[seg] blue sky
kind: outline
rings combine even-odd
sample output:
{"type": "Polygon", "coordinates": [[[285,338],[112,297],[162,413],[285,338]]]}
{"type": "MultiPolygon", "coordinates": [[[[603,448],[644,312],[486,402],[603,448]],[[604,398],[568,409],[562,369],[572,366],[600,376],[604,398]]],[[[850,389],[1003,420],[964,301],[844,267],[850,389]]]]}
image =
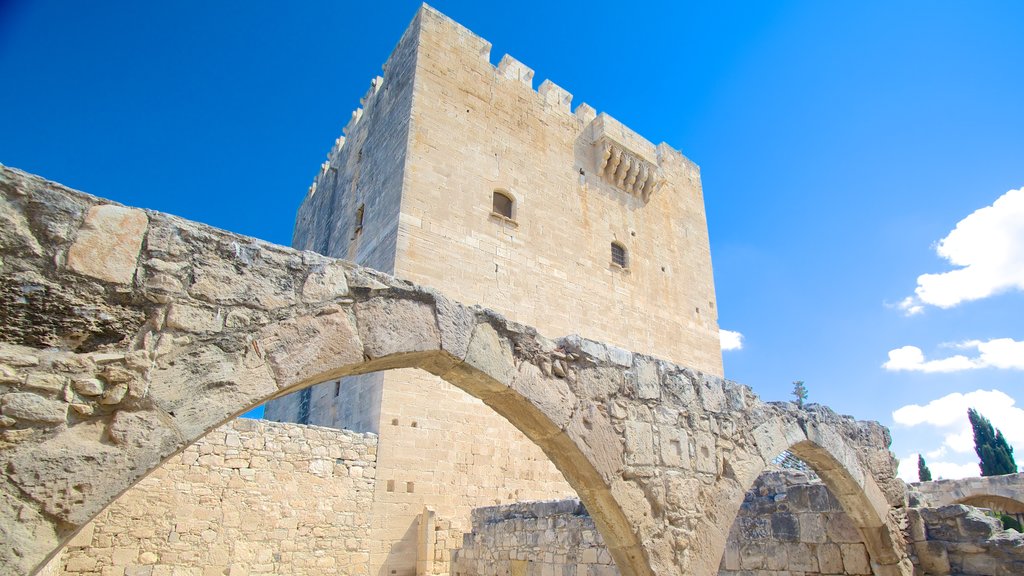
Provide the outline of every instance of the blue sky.
{"type": "MultiPolygon", "coordinates": [[[[665,141],[701,165],[722,328],[742,333],[742,349],[725,351],[726,377],[752,386],[765,400],[788,399],[792,380],[806,380],[811,400],[893,427],[894,451],[902,460],[922,451],[937,476],[976,474],[976,459],[964,434],[968,404],[987,414],[1024,455],[1024,392],[1024,193],[1007,193],[1024,187],[1024,42],[1024,5],[1010,2],[717,2],[695,3],[437,2],[434,6],[493,43],[492,61],[507,52],[536,70],[535,86],[547,77],[596,109],[609,113],[654,142],[665,141]]],[[[0,2],[0,162],[127,204],[160,210],[287,245],[294,213],[319,165],[419,5],[414,2],[126,2],[40,2],[0,2]]]]}

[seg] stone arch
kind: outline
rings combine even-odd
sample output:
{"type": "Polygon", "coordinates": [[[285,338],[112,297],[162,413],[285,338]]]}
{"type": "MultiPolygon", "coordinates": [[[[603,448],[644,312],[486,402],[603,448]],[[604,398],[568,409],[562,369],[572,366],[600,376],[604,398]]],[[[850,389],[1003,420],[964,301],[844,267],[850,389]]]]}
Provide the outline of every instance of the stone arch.
{"type": "Polygon", "coordinates": [[[93,451],[59,477],[47,476],[58,459],[68,458],[67,446],[85,440],[72,432],[91,425],[82,422],[35,448],[60,450],[29,460],[10,453],[14,479],[58,480],[71,489],[52,491],[31,482],[25,487],[45,503],[40,519],[58,516],[49,550],[13,550],[27,561],[21,568],[30,572],[71,537],[75,530],[171,456],[226,421],[270,399],[332,378],[398,368],[423,368],[480,399],[538,444],[566,477],[595,518],[623,574],[647,574],[644,554],[629,519],[610,490],[609,469],[602,470],[601,459],[585,452],[587,446],[605,444],[609,430],[583,426],[570,426],[571,392],[540,365],[515,361],[512,347],[531,346],[539,355],[546,344],[531,330],[506,324],[500,317],[454,304],[429,291],[380,286],[379,291],[367,290],[367,297],[342,306],[330,305],[264,326],[253,338],[243,337],[246,346],[225,346],[228,342],[194,340],[186,345],[165,349],[161,361],[150,370],[147,405],[126,406],[95,425],[105,427],[112,444],[123,449],[118,457],[103,450],[93,451]],[[113,464],[115,458],[122,460],[111,469],[96,464],[113,464]],[[93,485],[101,478],[106,485],[101,490],[93,485]]]}
{"type": "Polygon", "coordinates": [[[732,496],[719,502],[717,516],[724,519],[719,531],[722,536],[716,554],[708,561],[720,562],[727,534],[736,517],[745,494],[776,456],[787,451],[809,465],[839,502],[846,514],[853,520],[867,549],[874,575],[912,575],[913,570],[905,551],[906,547],[895,515],[899,513],[859,457],[858,451],[868,456],[879,448],[869,443],[861,445],[850,444],[866,435],[858,430],[841,430],[845,427],[859,428],[874,423],[860,423],[848,418],[837,417],[826,408],[813,405],[804,410],[791,405],[776,404],[777,409],[785,406],[789,416],[775,416],[753,428],[750,433],[761,458],[750,460],[754,463],[722,482],[731,484],[718,489],[720,494],[732,496]]]}
{"type": "MultiPolygon", "coordinates": [[[[396,368],[421,368],[476,396],[538,444],[582,498],[624,576],[716,574],[724,538],[744,490],[771,457],[787,447],[804,450],[824,469],[838,461],[835,483],[849,480],[875,501],[871,475],[892,504],[897,500],[888,440],[826,410],[798,410],[790,404],[765,404],[745,387],[680,366],[573,336],[553,341],[484,309],[462,306],[433,291],[346,262],[284,248],[157,213],[118,206],[0,166],[3,219],[0,315],[0,429],[0,573],[27,574],[36,569],[92,517],[162,462],[224,422],[269,399],[330,379],[396,368]],[[861,467],[854,446],[867,452],[861,467]]],[[[885,514],[881,506],[864,518],[872,529],[885,514]]],[[[897,536],[890,517],[878,537],[897,536]]]]}
{"type": "Polygon", "coordinates": [[[1016,498],[992,494],[974,494],[957,500],[955,503],[982,508],[988,508],[1012,515],[1017,516],[1024,515],[1024,502],[1016,498]]]}

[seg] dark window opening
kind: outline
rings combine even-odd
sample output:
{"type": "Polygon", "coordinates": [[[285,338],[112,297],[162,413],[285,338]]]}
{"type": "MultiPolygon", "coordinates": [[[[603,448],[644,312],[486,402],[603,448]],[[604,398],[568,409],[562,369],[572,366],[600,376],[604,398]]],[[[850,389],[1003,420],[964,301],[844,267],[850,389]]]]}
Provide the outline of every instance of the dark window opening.
{"type": "Polygon", "coordinates": [[[340,380],[335,382],[334,396],[337,397],[340,395],[340,380]]]}
{"type": "Polygon", "coordinates": [[[509,219],[513,219],[513,200],[509,195],[501,191],[496,190],[493,194],[493,201],[492,208],[493,212],[501,216],[509,219]]]}
{"type": "Polygon", "coordinates": [[[627,268],[627,254],[624,246],[616,242],[611,242],[611,256],[613,264],[614,264],[622,268],[627,268]]]}

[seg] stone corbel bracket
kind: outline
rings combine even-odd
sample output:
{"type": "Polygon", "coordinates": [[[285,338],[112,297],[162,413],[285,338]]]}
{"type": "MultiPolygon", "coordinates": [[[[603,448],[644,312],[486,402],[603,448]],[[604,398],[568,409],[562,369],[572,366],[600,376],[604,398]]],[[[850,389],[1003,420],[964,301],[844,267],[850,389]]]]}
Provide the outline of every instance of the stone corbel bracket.
{"type": "Polygon", "coordinates": [[[595,153],[598,173],[604,181],[638,198],[646,204],[652,195],[664,185],[666,179],[657,161],[657,150],[655,146],[606,114],[601,114],[594,120],[593,129],[595,153]]]}

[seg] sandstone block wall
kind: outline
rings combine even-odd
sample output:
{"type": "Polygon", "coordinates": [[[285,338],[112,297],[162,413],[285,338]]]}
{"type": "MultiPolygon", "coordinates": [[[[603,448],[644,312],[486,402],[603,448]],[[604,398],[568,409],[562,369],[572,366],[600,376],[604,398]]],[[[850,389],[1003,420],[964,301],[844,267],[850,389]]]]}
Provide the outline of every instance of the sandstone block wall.
{"type": "Polygon", "coordinates": [[[385,372],[381,410],[380,442],[371,534],[371,556],[373,566],[380,566],[386,576],[413,576],[418,554],[416,528],[425,505],[435,510],[438,521],[446,527],[434,551],[434,562],[428,573],[447,574],[450,550],[461,543],[463,533],[470,530],[470,513],[474,508],[527,500],[574,497],[575,493],[544,453],[521,432],[480,401],[454,386],[420,370],[407,369],[385,372]]]}
{"type": "Polygon", "coordinates": [[[377,436],[323,428],[238,419],[216,430],[168,461],[89,523],[48,567],[48,575],[157,576],[212,576],[244,574],[317,574],[369,575],[370,510],[376,467],[377,436]]]}
{"type": "Polygon", "coordinates": [[[951,505],[937,508],[910,509],[908,516],[912,558],[919,574],[930,576],[960,575],[965,576],[1018,576],[1024,573],[1024,535],[1012,530],[1003,530],[999,520],[986,514],[980,509],[964,505],[951,505]]]}
{"type": "MultiPolygon", "coordinates": [[[[719,573],[723,576],[790,576],[794,574],[855,575],[873,574],[866,549],[851,519],[842,511],[838,502],[822,483],[810,480],[806,472],[772,471],[761,475],[748,493],[731,530],[719,573]]],[[[454,554],[451,576],[516,575],[609,576],[618,574],[592,521],[577,500],[545,502],[526,502],[508,506],[481,508],[473,512],[473,531],[465,537],[462,549],[454,554]]]]}
{"type": "Polygon", "coordinates": [[[455,576],[504,575],[615,576],[619,573],[593,521],[580,502],[574,499],[542,502],[525,502],[504,506],[478,508],[472,512],[473,533],[466,535],[461,549],[454,553],[450,575],[455,576]]]}
{"type": "Polygon", "coordinates": [[[399,230],[394,275],[440,289],[462,303],[479,303],[552,336],[575,334],[666,359],[711,374],[722,375],[714,285],[699,168],[667,144],[653,144],[609,116],[583,104],[572,107],[573,96],[549,80],[534,88],[533,69],[507,55],[492,65],[490,43],[436,11],[425,9],[419,15],[420,34],[399,230]],[[497,189],[514,198],[512,219],[492,213],[492,195],[497,189]],[[626,249],[625,269],[611,262],[612,241],[626,249]],[[646,174],[651,186],[637,189],[646,174]]]}
{"type": "Polygon", "coordinates": [[[753,574],[760,576],[788,576],[793,573],[832,575],[861,575],[872,574],[867,552],[859,532],[834,495],[821,482],[810,482],[806,472],[776,471],[763,474],[747,494],[731,530],[720,572],[721,576],[735,576],[753,574]]]}
{"type": "Polygon", "coordinates": [[[995,510],[1014,516],[1019,520],[1024,520],[1024,473],[954,479],[942,479],[933,481],[910,484],[912,503],[916,498],[923,506],[938,507],[954,504],[963,504],[995,510]]]}

